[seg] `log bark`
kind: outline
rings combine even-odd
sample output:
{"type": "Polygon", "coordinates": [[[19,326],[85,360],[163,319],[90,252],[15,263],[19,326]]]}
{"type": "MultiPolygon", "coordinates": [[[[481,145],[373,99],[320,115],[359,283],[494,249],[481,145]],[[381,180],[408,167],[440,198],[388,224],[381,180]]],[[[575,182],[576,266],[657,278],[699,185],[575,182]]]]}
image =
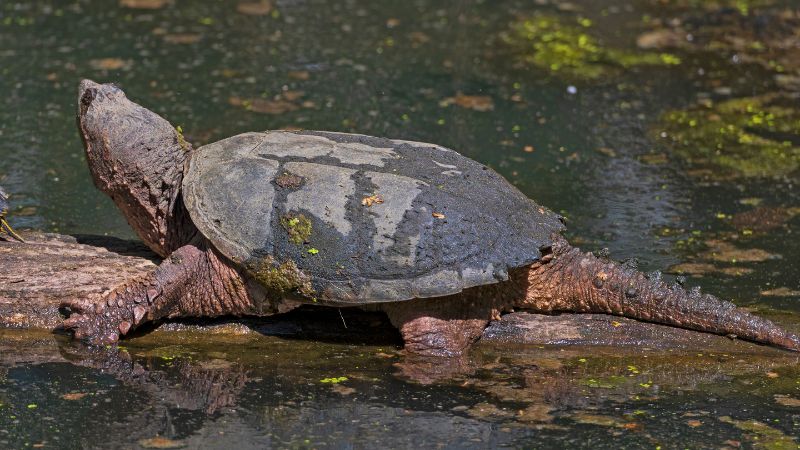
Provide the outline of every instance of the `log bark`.
{"type": "MultiPolygon", "coordinates": [[[[26,242],[0,241],[0,327],[54,330],[62,319],[58,306],[63,301],[75,298],[100,296],[127,280],[145,274],[158,264],[159,258],[141,243],[106,236],[66,235],[29,232],[23,234],[26,242]]],[[[502,320],[493,322],[484,333],[482,342],[503,345],[525,344],[542,345],[600,345],[633,348],[659,348],[716,349],[722,351],[755,350],[755,345],[717,336],[611,316],[591,314],[547,316],[520,312],[503,316],[502,320]]],[[[162,324],[157,331],[162,332],[189,328],[202,332],[258,333],[271,335],[374,342],[399,341],[386,320],[371,313],[362,313],[357,310],[310,308],[283,315],[266,318],[229,319],[203,322],[162,324]]]]}

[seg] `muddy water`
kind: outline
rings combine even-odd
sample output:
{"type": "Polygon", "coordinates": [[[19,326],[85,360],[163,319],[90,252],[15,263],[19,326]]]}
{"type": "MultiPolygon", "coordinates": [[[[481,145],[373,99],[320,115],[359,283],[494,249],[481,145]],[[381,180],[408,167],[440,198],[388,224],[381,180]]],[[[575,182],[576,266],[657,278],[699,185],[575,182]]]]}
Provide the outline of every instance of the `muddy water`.
{"type": "MultiPolygon", "coordinates": [[[[666,269],[697,285],[800,330],[800,259],[799,118],[798,16],[796,3],[767,1],[489,2],[286,1],[263,3],[199,1],[124,0],[119,6],[87,1],[2,2],[0,15],[0,182],[13,197],[11,224],[17,228],[134,237],[122,217],[92,186],[74,123],[77,81],[82,78],[117,82],[133,98],[181,126],[187,139],[198,146],[242,131],[282,128],[328,129],[434,142],[449,146],[496,169],[534,199],[568,217],[571,240],[592,251],[607,248],[615,259],[637,258],[642,270],[666,269]]],[[[487,344],[430,385],[424,363],[404,361],[392,339],[374,346],[358,339],[337,343],[267,337],[203,339],[157,335],[128,342],[125,350],[88,353],[51,337],[5,332],[0,338],[0,447],[91,448],[179,445],[190,447],[368,447],[375,441],[387,446],[518,447],[586,446],[795,448],[800,420],[800,376],[794,356],[758,348],[736,354],[583,348],[502,348],[487,344]]]]}

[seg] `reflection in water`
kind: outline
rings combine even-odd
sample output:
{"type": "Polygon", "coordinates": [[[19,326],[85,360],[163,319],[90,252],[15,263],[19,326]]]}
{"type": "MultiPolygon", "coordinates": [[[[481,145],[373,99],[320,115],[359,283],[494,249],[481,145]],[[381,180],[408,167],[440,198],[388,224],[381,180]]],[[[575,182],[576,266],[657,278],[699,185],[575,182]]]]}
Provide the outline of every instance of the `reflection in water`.
{"type": "Polygon", "coordinates": [[[59,346],[64,359],[73,365],[90,368],[113,377],[127,386],[140,389],[170,405],[189,410],[200,410],[207,414],[212,414],[225,407],[234,406],[237,397],[247,382],[247,377],[242,368],[223,359],[214,359],[198,363],[178,357],[160,355],[135,359],[127,352],[115,347],[86,347],[79,344],[70,343],[59,346]],[[166,371],[162,366],[165,360],[170,362],[166,371]]]}
{"type": "Polygon", "coordinates": [[[8,331],[0,341],[0,445],[13,448],[42,443],[56,447],[125,448],[138,444],[153,445],[157,437],[160,444],[217,447],[235,444],[247,449],[267,446],[340,447],[364,443],[392,447],[444,445],[458,447],[565,445],[616,436],[634,446],[651,443],[704,446],[727,439],[748,440],[753,436],[733,425],[752,418],[764,423],[771,434],[791,441],[793,423],[785,420],[800,397],[795,381],[800,375],[797,356],[767,348],[748,353],[708,353],[649,351],[594,348],[518,348],[510,353],[507,346],[482,345],[460,363],[463,369],[427,384],[407,380],[409,374],[430,373],[431,364],[408,359],[392,350],[374,346],[333,344],[250,335],[238,339],[168,335],[134,341],[126,348],[89,348],[51,336],[8,331]],[[688,422],[694,419],[707,424],[695,434],[688,422]]]}

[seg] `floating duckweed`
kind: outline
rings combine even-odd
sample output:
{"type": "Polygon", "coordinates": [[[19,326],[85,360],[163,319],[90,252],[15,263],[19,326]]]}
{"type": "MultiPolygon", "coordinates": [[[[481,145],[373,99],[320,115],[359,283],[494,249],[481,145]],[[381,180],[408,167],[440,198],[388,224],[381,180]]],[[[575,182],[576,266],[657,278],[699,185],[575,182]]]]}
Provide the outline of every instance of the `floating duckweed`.
{"type": "Polygon", "coordinates": [[[724,177],[777,177],[791,174],[800,169],[800,112],[795,108],[779,104],[777,95],[735,99],[716,104],[699,105],[688,110],[670,111],[662,115],[660,127],[654,131],[666,138],[673,151],[691,163],[703,168],[714,169],[715,174],[724,177]]]}
{"type": "Polygon", "coordinates": [[[320,380],[321,383],[330,384],[337,384],[348,380],[348,378],[343,376],[340,377],[326,378],[320,380]]]}
{"type": "Polygon", "coordinates": [[[287,232],[289,236],[289,240],[293,243],[298,245],[302,244],[308,240],[312,232],[312,222],[303,214],[293,214],[289,213],[281,217],[281,224],[287,232]]]}
{"type": "Polygon", "coordinates": [[[271,257],[266,257],[255,267],[250,270],[252,277],[262,285],[275,294],[281,296],[292,293],[298,293],[307,297],[313,297],[315,293],[311,284],[310,278],[298,268],[294,261],[289,260],[277,266],[271,257]]]}
{"type": "Polygon", "coordinates": [[[516,22],[508,33],[503,36],[504,40],[519,53],[519,57],[522,61],[567,77],[586,79],[595,79],[607,74],[610,70],[642,65],[675,65],[681,62],[677,56],[665,53],[633,52],[618,49],[604,48],[597,40],[586,32],[592,25],[591,20],[578,18],[575,25],[566,24],[560,18],[549,15],[536,15],[530,18],[516,22]]]}

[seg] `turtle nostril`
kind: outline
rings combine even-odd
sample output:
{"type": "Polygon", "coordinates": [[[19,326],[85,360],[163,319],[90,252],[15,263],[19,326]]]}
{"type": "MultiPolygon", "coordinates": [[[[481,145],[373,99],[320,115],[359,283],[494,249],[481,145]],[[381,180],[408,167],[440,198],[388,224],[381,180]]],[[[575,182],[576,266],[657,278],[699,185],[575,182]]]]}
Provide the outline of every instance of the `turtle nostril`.
{"type": "Polygon", "coordinates": [[[82,94],[80,101],[81,115],[85,114],[95,97],[96,97],[97,93],[96,89],[92,88],[87,88],[82,94]]]}

